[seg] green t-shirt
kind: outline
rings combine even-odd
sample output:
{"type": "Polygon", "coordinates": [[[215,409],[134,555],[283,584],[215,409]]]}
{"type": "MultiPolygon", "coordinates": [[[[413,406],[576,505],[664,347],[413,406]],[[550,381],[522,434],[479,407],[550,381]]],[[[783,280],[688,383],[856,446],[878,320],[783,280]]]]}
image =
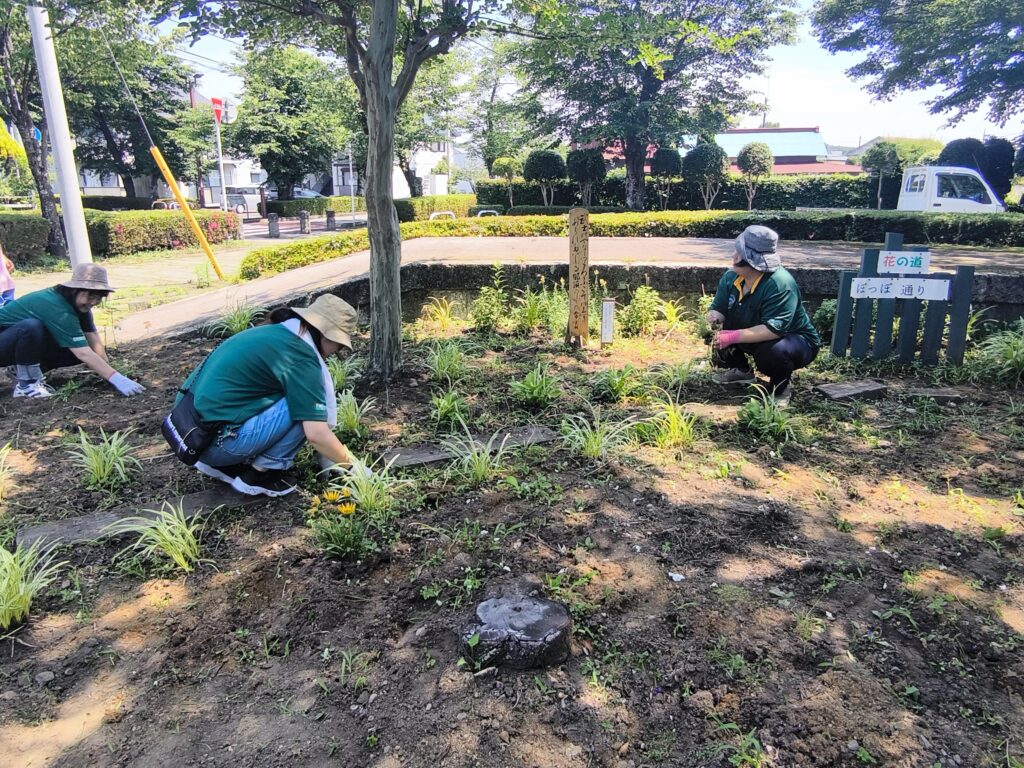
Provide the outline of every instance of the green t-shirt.
{"type": "Polygon", "coordinates": [[[310,345],[282,325],[275,324],[248,329],[227,339],[210,354],[202,366],[190,375],[183,386],[192,390],[197,411],[204,421],[239,425],[285,397],[291,417],[295,421],[327,421],[325,395],[319,357],[310,345]]]}
{"type": "Polygon", "coordinates": [[[725,316],[724,328],[729,330],[750,328],[763,324],[780,337],[791,334],[803,336],[815,349],[820,349],[821,341],[802,303],[800,291],[791,274],[784,268],[780,268],[771,273],[762,273],[755,282],[750,293],[740,298],[740,291],[743,281],[733,270],[726,271],[720,281],[710,309],[717,311],[725,316]]]}
{"type": "Polygon", "coordinates": [[[79,313],[75,308],[55,287],[29,293],[22,297],[6,303],[0,308],[0,328],[6,328],[24,320],[31,318],[41,320],[61,348],[80,348],[89,346],[84,333],[97,331],[91,312],[79,313]]]}

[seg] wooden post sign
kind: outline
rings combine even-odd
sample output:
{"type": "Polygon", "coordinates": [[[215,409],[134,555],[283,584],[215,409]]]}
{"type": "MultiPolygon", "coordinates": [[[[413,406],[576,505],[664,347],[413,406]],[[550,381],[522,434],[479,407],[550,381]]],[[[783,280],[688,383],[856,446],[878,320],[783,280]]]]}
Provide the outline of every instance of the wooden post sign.
{"type": "Polygon", "coordinates": [[[887,233],[884,250],[867,249],[863,252],[859,272],[842,272],[831,349],[833,355],[844,357],[848,348],[851,357],[880,359],[896,354],[901,364],[911,364],[918,352],[918,341],[922,307],[927,303],[920,345],[920,363],[937,365],[948,314],[948,337],[945,353],[948,360],[960,364],[963,360],[974,273],[974,267],[958,267],[955,274],[943,273],[929,274],[930,253],[926,251],[902,251],[903,234],[887,233]],[[893,330],[898,318],[898,333],[894,343],[893,330]]]}
{"type": "Polygon", "coordinates": [[[578,347],[584,347],[588,344],[589,328],[589,225],[588,210],[584,208],[572,208],[569,213],[569,227],[570,249],[568,294],[569,302],[569,313],[566,343],[578,347]]]}

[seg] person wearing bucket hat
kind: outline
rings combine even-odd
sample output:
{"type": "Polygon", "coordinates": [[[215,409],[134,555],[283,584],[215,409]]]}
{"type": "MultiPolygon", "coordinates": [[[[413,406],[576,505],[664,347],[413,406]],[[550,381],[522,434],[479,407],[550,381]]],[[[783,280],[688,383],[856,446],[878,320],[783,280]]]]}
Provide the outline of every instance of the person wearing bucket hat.
{"type": "Polygon", "coordinates": [[[92,315],[92,309],[114,290],[109,283],[106,270],[98,264],[86,263],[75,266],[71,279],[50,288],[33,292],[0,306],[0,366],[14,366],[16,382],[13,393],[14,398],[45,398],[54,395],[54,390],[45,383],[44,372],[56,368],[83,364],[112,385],[123,396],[132,396],[145,391],[143,386],[118,372],[110,365],[92,315]]]}
{"type": "Polygon", "coordinates": [[[200,454],[194,466],[204,474],[226,482],[240,492],[251,495],[282,496],[294,490],[297,484],[286,475],[302,445],[308,440],[321,456],[321,462],[328,466],[350,466],[353,458],[347,447],[333,433],[337,420],[337,398],[326,360],[343,350],[350,351],[357,318],[356,310],[337,296],[325,293],[305,308],[285,308],[272,313],[266,324],[237,333],[219,345],[183,383],[176,403],[191,394],[198,421],[216,436],[200,454]]]}
{"type": "Polygon", "coordinates": [[[750,362],[769,379],[768,391],[780,406],[787,406],[791,392],[790,381],[794,371],[808,365],[817,356],[821,341],[802,303],[800,291],[793,277],[782,265],[778,250],[778,234],[768,227],[752,224],[736,238],[731,268],[725,272],[720,281],[706,318],[711,326],[718,328],[714,342],[714,362],[727,370],[713,375],[712,380],[717,384],[752,384],[757,380],[750,362]]]}

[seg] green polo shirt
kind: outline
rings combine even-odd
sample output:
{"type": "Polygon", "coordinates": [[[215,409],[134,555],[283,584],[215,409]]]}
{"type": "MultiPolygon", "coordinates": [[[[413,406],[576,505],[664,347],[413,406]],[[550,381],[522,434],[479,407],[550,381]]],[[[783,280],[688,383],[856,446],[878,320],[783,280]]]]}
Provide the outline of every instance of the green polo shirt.
{"type": "Polygon", "coordinates": [[[97,331],[91,312],[79,313],[75,308],[55,287],[29,293],[22,297],[6,303],[0,308],[0,328],[5,328],[27,319],[36,319],[41,320],[61,348],[81,348],[89,346],[84,333],[97,331]]]}
{"type": "Polygon", "coordinates": [[[327,421],[326,402],[319,357],[310,345],[279,323],[245,330],[226,340],[211,353],[202,366],[190,375],[183,386],[192,390],[197,411],[204,421],[238,425],[265,410],[283,397],[287,402],[291,418],[297,421],[327,421]]]}
{"type": "Polygon", "coordinates": [[[751,328],[763,324],[780,337],[791,334],[803,336],[813,348],[820,349],[821,341],[802,303],[799,289],[791,274],[784,268],[780,268],[771,273],[761,273],[745,295],[740,291],[746,289],[741,278],[731,270],[726,271],[720,281],[711,308],[725,316],[724,329],[730,330],[751,328]]]}

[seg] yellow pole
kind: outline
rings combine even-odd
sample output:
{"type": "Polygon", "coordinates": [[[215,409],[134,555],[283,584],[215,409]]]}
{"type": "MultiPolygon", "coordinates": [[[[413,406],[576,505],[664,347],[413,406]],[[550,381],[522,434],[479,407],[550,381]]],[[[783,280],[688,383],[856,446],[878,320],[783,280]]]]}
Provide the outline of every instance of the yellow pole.
{"type": "Polygon", "coordinates": [[[219,279],[226,280],[225,276],[211,249],[209,244],[190,207],[181,192],[171,172],[157,146],[152,145],[150,151],[165,180],[191,227],[197,239],[212,265],[219,279]]]}

